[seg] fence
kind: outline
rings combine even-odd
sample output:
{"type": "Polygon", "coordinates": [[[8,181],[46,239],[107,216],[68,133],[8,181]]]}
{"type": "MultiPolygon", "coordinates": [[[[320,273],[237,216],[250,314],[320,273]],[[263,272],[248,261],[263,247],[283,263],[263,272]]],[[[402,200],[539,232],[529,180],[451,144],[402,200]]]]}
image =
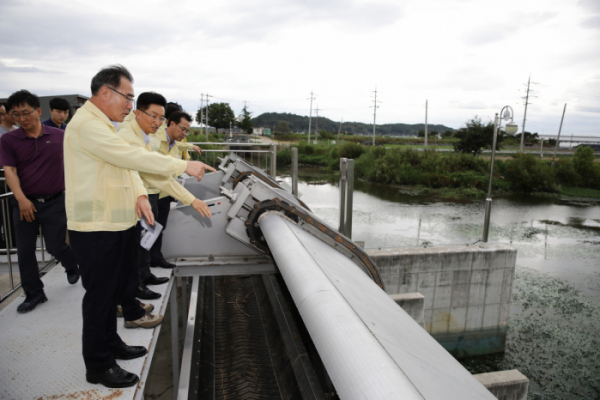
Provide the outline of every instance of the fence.
{"type": "Polygon", "coordinates": [[[221,155],[229,153],[244,154],[244,158],[250,153],[250,162],[262,169],[264,159],[264,170],[275,179],[276,173],[277,143],[246,143],[214,142],[188,142],[191,144],[201,146],[210,146],[210,148],[202,148],[202,155],[192,153],[192,159],[196,160],[203,161],[207,164],[214,166],[220,162],[215,162],[215,156],[218,160],[221,155]],[[255,150],[254,147],[269,147],[269,150],[255,150]],[[211,148],[215,146],[229,147],[230,148],[218,149],[211,148]],[[260,157],[263,153],[264,157],[260,157]],[[236,147],[240,150],[235,150],[236,147]],[[208,156],[211,154],[212,158],[208,156]]]}

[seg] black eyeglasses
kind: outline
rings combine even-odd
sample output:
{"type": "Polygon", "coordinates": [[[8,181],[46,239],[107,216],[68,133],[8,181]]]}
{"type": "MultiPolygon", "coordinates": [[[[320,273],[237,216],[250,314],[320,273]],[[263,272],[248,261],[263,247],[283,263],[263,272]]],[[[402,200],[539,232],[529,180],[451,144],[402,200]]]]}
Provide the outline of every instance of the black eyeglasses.
{"type": "Polygon", "coordinates": [[[139,110],[143,113],[147,115],[153,119],[155,121],[159,120],[161,124],[162,123],[167,119],[163,117],[158,117],[154,115],[152,115],[142,110],[139,110]]]}
{"type": "Polygon", "coordinates": [[[179,125],[176,125],[187,135],[189,134],[190,130],[189,128],[184,128],[179,125]]]}
{"type": "Polygon", "coordinates": [[[19,114],[13,113],[11,113],[11,115],[13,118],[17,120],[21,118],[25,118],[32,114],[32,113],[37,110],[34,109],[28,112],[24,112],[19,114]]]}
{"type": "Polygon", "coordinates": [[[115,92],[124,97],[127,101],[127,103],[135,104],[135,99],[132,97],[126,95],[115,89],[111,87],[107,86],[108,88],[114,92],[115,92]]]}

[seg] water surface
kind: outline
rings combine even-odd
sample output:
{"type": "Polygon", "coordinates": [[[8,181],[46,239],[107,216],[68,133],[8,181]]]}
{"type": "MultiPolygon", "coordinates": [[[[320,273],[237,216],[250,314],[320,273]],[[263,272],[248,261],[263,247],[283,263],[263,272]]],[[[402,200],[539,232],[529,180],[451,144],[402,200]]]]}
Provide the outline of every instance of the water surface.
{"type": "MultiPolygon", "coordinates": [[[[493,198],[489,241],[510,244],[517,248],[517,261],[506,353],[462,361],[472,373],[517,369],[531,379],[529,399],[600,399],[600,283],[600,204],[578,200],[514,195],[493,198]]],[[[429,196],[413,196],[398,188],[356,181],[355,185],[352,238],[356,241],[365,241],[365,248],[392,248],[476,243],[482,237],[485,203],[483,198],[454,201],[438,201],[429,196]]],[[[299,184],[300,197],[319,216],[335,227],[339,225],[339,191],[335,181],[307,176],[299,184]]],[[[281,178],[290,183],[289,176],[281,178]]]]}

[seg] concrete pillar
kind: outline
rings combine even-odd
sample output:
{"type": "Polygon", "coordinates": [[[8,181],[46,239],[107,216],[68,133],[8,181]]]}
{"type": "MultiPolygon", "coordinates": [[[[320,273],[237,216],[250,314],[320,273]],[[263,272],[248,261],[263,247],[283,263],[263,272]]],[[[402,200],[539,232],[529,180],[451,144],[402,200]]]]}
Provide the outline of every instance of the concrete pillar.
{"type": "Polygon", "coordinates": [[[478,374],[473,376],[481,383],[497,398],[501,400],[526,400],[528,392],[529,379],[517,370],[510,370],[506,371],[478,374]]]}
{"type": "Polygon", "coordinates": [[[422,327],[424,328],[424,296],[419,293],[407,293],[403,294],[398,294],[390,295],[391,299],[395,301],[398,305],[422,327]]]}

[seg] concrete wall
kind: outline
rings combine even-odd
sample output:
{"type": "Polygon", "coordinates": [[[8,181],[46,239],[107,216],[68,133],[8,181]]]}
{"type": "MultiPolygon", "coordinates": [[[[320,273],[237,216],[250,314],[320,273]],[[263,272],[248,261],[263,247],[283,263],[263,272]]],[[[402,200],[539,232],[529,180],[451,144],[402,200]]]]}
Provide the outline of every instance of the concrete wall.
{"type": "Polygon", "coordinates": [[[385,283],[387,293],[391,295],[419,292],[424,296],[424,321],[425,329],[450,352],[458,357],[495,353],[504,351],[516,258],[516,249],[510,246],[498,244],[485,245],[367,250],[368,254],[373,258],[385,283]]]}

